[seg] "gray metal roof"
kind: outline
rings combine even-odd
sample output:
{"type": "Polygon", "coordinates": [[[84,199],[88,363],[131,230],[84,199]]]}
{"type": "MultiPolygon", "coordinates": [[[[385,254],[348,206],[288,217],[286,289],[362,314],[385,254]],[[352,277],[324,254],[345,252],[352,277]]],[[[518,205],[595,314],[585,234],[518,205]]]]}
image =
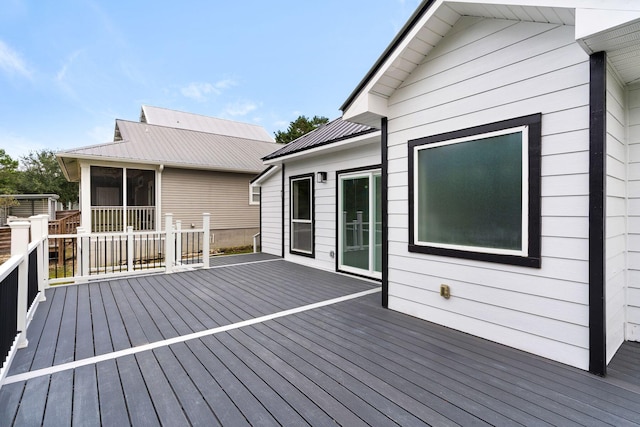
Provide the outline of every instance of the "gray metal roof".
{"type": "Polygon", "coordinates": [[[141,111],[140,121],[150,124],[217,134],[270,142],[274,142],[273,137],[261,126],[253,124],[239,122],[185,112],[178,111],[164,108],[143,105],[141,111]]]}
{"type": "Polygon", "coordinates": [[[283,146],[276,151],[263,158],[263,160],[269,160],[307,150],[353,137],[377,131],[375,128],[360,124],[345,121],[340,118],[334,120],[314,130],[283,146]]]}
{"type": "Polygon", "coordinates": [[[57,153],[70,179],[78,172],[68,169],[77,167],[77,159],[96,159],[108,161],[165,165],[164,166],[236,172],[260,173],[265,167],[260,159],[279,146],[275,143],[223,135],[152,125],[145,123],[117,120],[116,123],[122,134],[124,140],[64,151],[57,153]]]}

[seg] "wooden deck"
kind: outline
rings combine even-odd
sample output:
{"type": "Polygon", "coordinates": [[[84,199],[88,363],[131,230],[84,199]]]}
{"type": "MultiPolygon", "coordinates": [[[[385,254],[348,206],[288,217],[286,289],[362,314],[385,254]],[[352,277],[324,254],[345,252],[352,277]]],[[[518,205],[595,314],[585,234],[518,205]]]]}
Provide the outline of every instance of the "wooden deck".
{"type": "Polygon", "coordinates": [[[18,352],[6,383],[0,390],[0,426],[133,425],[230,425],[342,425],[347,426],[488,425],[627,426],[640,424],[640,345],[626,343],[611,364],[609,377],[603,379],[573,368],[381,308],[377,284],[304,267],[269,257],[250,255],[216,259],[209,270],[131,278],[49,290],[28,331],[29,347],[18,352]],[[286,311],[365,291],[374,293],[297,312],[286,311]]]}

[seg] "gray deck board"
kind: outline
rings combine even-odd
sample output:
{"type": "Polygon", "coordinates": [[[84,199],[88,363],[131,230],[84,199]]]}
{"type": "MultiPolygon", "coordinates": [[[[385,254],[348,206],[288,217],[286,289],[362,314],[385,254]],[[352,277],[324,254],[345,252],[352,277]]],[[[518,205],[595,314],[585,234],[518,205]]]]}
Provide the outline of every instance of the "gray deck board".
{"type": "Polygon", "coordinates": [[[155,408],[137,362],[135,356],[129,355],[117,359],[116,361],[126,403],[131,426],[156,426],[160,424],[155,408]]]}
{"type": "Polygon", "coordinates": [[[65,371],[53,374],[50,378],[49,391],[43,421],[43,426],[67,426],[72,418],[73,394],[70,392],[73,388],[74,371],[65,371]]]}
{"type": "Polygon", "coordinates": [[[128,414],[116,361],[112,360],[107,360],[96,365],[99,401],[100,405],[99,411],[101,424],[107,426],[125,426],[129,424],[129,419],[128,414]]]}
{"type": "MultiPolygon", "coordinates": [[[[78,285],[78,293],[76,329],[75,359],[82,359],[94,356],[95,355],[94,344],[94,338],[92,322],[91,301],[89,295],[89,286],[85,284],[83,285],[78,285]]],[[[98,332],[97,327],[95,332],[98,332]]]]}
{"type": "Polygon", "coordinates": [[[221,362],[216,352],[204,344],[202,340],[190,341],[186,344],[192,351],[202,364],[215,378],[215,380],[242,414],[244,418],[250,425],[271,426],[279,425],[273,417],[238,377],[237,377],[221,362]]]}
{"type": "MultiPolygon", "coordinates": [[[[170,387],[163,371],[152,352],[143,352],[136,355],[136,359],[145,382],[147,386],[147,389],[159,418],[163,424],[179,426],[190,425],[177,398],[170,387]]],[[[200,396],[193,396],[197,398],[200,396]]]]}
{"type": "Polygon", "coordinates": [[[249,425],[240,411],[220,385],[199,360],[195,356],[189,347],[183,343],[175,344],[170,347],[175,356],[181,364],[183,368],[213,412],[215,417],[210,422],[218,422],[222,425],[228,425],[247,426],[249,425]]]}
{"type": "Polygon", "coordinates": [[[100,418],[99,401],[97,380],[96,369],[96,365],[88,365],[74,369],[74,389],[81,391],[73,394],[73,402],[72,425],[100,425],[100,418]]]}
{"type": "MultiPolygon", "coordinates": [[[[640,426],[640,343],[625,343],[611,363],[608,378],[597,377],[583,371],[385,309],[380,307],[380,292],[374,294],[249,326],[66,370],[3,386],[0,390],[0,425],[114,425],[118,426],[195,425],[341,425],[350,426],[485,425],[640,426]]],[[[12,375],[225,325],[377,287],[375,283],[289,263],[274,257],[253,254],[215,259],[214,268],[165,275],[143,276],[49,289],[28,330],[29,347],[18,352],[10,371],[12,375]]]]}
{"type": "Polygon", "coordinates": [[[113,295],[112,286],[111,282],[101,282],[99,285],[108,326],[108,330],[113,348],[116,351],[131,347],[131,343],[128,336],[121,314],[113,295]]]}
{"type": "Polygon", "coordinates": [[[78,287],[65,287],[65,294],[64,308],[58,333],[54,358],[54,364],[66,363],[74,360],[75,354],[76,329],[77,319],[77,305],[78,287]]]}

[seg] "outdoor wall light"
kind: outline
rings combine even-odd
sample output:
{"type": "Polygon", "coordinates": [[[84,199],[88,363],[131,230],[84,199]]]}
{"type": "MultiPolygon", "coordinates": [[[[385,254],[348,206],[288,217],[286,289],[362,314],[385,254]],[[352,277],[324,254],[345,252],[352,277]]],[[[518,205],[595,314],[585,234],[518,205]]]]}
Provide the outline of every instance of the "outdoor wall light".
{"type": "Polygon", "coordinates": [[[327,180],[327,172],[317,172],[316,175],[316,179],[317,183],[325,183],[327,180]]]}

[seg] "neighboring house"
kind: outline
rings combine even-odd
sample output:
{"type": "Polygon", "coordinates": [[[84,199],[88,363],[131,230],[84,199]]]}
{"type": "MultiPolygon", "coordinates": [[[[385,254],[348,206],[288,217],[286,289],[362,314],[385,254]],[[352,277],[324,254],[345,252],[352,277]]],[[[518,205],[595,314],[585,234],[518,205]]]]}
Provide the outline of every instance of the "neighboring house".
{"type": "Polygon", "coordinates": [[[9,197],[14,199],[18,204],[15,206],[11,206],[6,209],[0,209],[0,226],[7,225],[7,217],[27,218],[34,215],[47,214],[50,220],[56,219],[56,211],[59,204],[59,195],[55,194],[20,194],[18,195],[1,195],[0,197],[9,197]]]}
{"type": "Polygon", "coordinates": [[[624,340],[640,341],[640,12],[640,2],[589,0],[426,0],[420,6],[343,105],[343,121],[379,129],[364,136],[328,142],[316,148],[294,150],[304,139],[294,142],[290,154],[282,150],[264,158],[273,167],[253,181],[262,187],[262,229],[264,250],[298,262],[346,272],[343,263],[366,265],[350,259],[347,251],[368,246],[370,265],[364,275],[381,278],[383,306],[600,374],[624,340]],[[369,240],[356,240],[361,226],[369,240]],[[360,145],[367,136],[373,137],[370,144],[360,145]],[[360,200],[367,195],[376,202],[360,200]]]}
{"type": "Polygon", "coordinates": [[[161,230],[164,225],[162,218],[167,213],[172,213],[175,220],[180,220],[185,228],[201,228],[203,212],[211,213],[212,247],[217,248],[250,245],[254,234],[259,230],[259,199],[251,195],[249,185],[251,178],[264,169],[260,158],[277,147],[265,131],[260,132],[255,125],[246,124],[153,107],[144,106],[141,115],[145,122],[116,121],[114,142],[59,152],[58,160],[68,181],[80,181],[81,226],[96,232],[121,232],[131,225],[136,231],[161,230]],[[180,122],[192,125],[196,130],[152,124],[150,118],[155,114],[160,123],[180,122]]]}

